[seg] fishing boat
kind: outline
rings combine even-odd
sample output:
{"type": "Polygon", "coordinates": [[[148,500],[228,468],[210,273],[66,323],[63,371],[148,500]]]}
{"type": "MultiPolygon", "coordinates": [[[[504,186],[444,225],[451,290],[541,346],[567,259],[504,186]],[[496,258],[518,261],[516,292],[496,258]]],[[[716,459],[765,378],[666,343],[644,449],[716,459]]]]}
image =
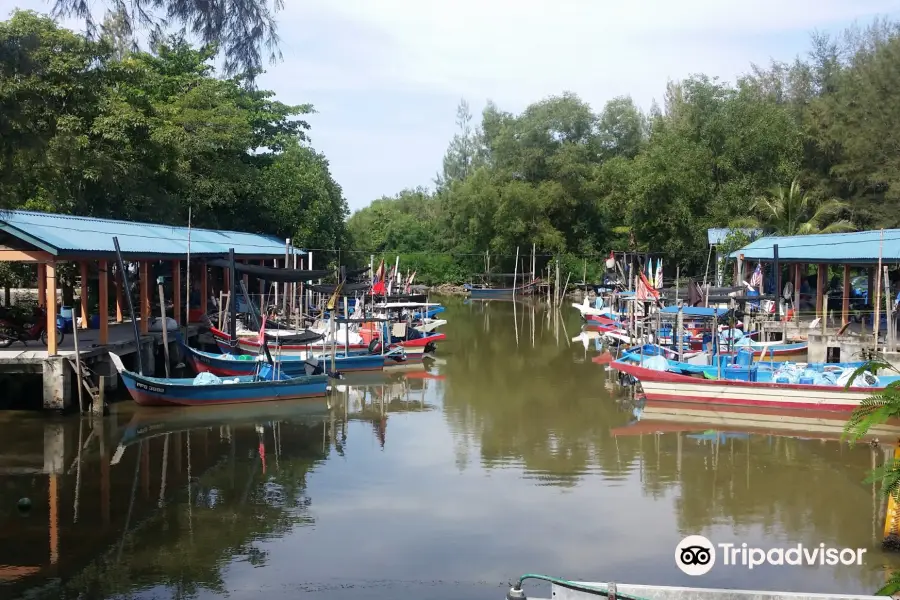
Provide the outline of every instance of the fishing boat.
{"type": "Polygon", "coordinates": [[[544,582],[550,582],[549,597],[555,600],[596,600],[600,598],[619,598],[649,600],[687,599],[694,600],[884,600],[886,595],[804,593],[771,591],[702,588],[648,585],[616,582],[586,582],[572,581],[541,575],[529,574],[523,576],[510,588],[505,598],[512,599],[546,600],[541,596],[533,596],[530,592],[526,595],[521,584],[526,580],[540,580],[544,582]]]}
{"type": "MultiPolygon", "coordinates": [[[[245,335],[239,335],[237,340],[233,341],[229,334],[211,326],[210,332],[213,336],[220,350],[227,353],[233,353],[240,351],[251,354],[258,354],[263,346],[259,341],[257,332],[249,332],[245,335]]],[[[281,355],[305,356],[309,352],[323,352],[329,349],[331,344],[324,341],[321,333],[316,333],[314,337],[311,333],[307,340],[316,339],[320,340],[315,342],[309,341],[296,343],[287,338],[283,340],[279,338],[275,340],[281,355]]],[[[345,350],[369,350],[369,344],[358,343],[349,345],[345,350]]],[[[338,343],[341,347],[345,345],[338,343]]]]}
{"type": "Polygon", "coordinates": [[[325,374],[297,377],[292,377],[276,370],[268,363],[260,364],[258,373],[248,376],[240,376],[207,384],[200,383],[204,379],[194,378],[157,378],[139,374],[125,369],[120,357],[110,351],[109,355],[133,400],[141,406],[194,406],[256,402],[324,396],[327,392],[329,376],[325,374]]]}
{"type": "Polygon", "coordinates": [[[819,385],[803,383],[789,384],[726,379],[712,380],[652,369],[626,361],[613,361],[610,367],[633,377],[639,382],[647,400],[652,400],[721,405],[835,411],[852,411],[866,398],[885,389],[883,385],[868,387],[854,387],[848,388],[838,385],[819,385]]]}
{"type": "Polygon", "coordinates": [[[517,278],[525,279],[528,275],[512,273],[514,274],[483,274],[479,276],[482,280],[482,284],[465,284],[464,288],[468,293],[469,297],[473,299],[507,299],[517,296],[524,296],[533,295],[536,291],[540,283],[540,278],[533,278],[525,283],[518,285],[515,283],[517,278]],[[513,287],[493,287],[488,282],[492,279],[513,279],[513,287]]]}
{"type": "MultiPolygon", "coordinates": [[[[256,373],[264,357],[245,354],[233,354],[227,353],[217,354],[201,351],[188,346],[183,340],[179,339],[184,356],[188,362],[196,372],[208,372],[221,377],[232,376],[249,376],[256,373]]],[[[405,352],[400,348],[395,348],[384,354],[363,351],[346,353],[338,350],[334,354],[335,369],[342,373],[358,371],[380,370],[389,364],[399,363],[405,361],[405,352]]],[[[330,364],[331,356],[326,353],[309,354],[307,357],[289,356],[277,359],[278,369],[290,376],[312,375],[322,363],[330,364]]]]}

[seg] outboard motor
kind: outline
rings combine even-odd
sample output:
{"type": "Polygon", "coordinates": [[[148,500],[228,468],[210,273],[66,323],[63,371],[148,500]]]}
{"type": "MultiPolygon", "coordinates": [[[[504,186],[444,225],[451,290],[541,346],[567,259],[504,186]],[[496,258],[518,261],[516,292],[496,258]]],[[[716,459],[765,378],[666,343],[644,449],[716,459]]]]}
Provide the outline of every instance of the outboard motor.
{"type": "Polygon", "coordinates": [[[324,374],[324,367],[318,359],[314,358],[310,358],[305,361],[305,371],[308,376],[324,374]]]}

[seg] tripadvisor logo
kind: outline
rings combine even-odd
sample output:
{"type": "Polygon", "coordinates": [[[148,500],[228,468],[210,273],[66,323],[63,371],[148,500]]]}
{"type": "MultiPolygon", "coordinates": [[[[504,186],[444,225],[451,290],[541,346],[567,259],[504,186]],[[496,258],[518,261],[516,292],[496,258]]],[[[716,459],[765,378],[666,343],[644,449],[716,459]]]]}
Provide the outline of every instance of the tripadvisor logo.
{"type": "Polygon", "coordinates": [[[829,547],[822,543],[817,546],[806,547],[802,543],[792,547],[766,549],[751,547],[746,543],[725,543],[713,544],[707,537],[696,535],[686,536],[675,548],[675,562],[681,571],[692,576],[704,575],[710,571],[717,562],[724,566],[753,568],[761,565],[786,566],[817,565],[821,566],[852,565],[862,565],[866,548],[839,548],[829,547]]]}

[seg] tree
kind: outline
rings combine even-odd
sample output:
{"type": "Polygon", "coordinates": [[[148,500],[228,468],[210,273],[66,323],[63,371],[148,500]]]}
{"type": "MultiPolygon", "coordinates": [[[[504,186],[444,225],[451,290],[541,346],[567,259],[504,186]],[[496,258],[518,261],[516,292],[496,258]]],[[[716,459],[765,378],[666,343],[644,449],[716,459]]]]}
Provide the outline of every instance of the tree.
{"type": "MultiPolygon", "coordinates": [[[[269,53],[269,60],[273,61],[281,57],[275,15],[283,6],[283,0],[225,0],[221,2],[179,2],[175,0],[109,0],[114,12],[123,31],[131,32],[139,28],[147,30],[153,40],[164,39],[169,23],[180,23],[183,32],[189,31],[202,39],[203,43],[221,48],[225,73],[231,75],[242,72],[255,75],[262,70],[262,54],[264,50],[269,53]]],[[[93,17],[91,4],[82,0],[55,0],[53,12],[56,17],[76,17],[84,20],[88,33],[93,37],[98,30],[93,17]]]]}
{"type": "Polygon", "coordinates": [[[809,194],[801,191],[799,181],[795,178],[787,192],[781,185],[772,189],[769,197],[759,198],[752,207],[762,215],[759,219],[751,217],[735,221],[737,227],[762,227],[767,233],[788,236],[821,233],[836,233],[856,230],[850,221],[842,219],[834,220],[835,215],[848,208],[847,203],[834,199],[817,203],[810,198],[809,194]]]}

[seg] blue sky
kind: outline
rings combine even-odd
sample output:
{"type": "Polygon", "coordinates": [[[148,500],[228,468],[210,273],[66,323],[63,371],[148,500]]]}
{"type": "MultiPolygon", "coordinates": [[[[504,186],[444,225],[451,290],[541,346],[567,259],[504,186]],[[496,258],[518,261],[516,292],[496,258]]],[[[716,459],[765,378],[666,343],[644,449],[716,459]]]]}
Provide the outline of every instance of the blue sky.
{"type": "MultiPolygon", "coordinates": [[[[600,0],[466,0],[418,2],[403,0],[288,0],[279,18],[284,60],[269,67],[259,83],[287,103],[312,103],[318,112],[310,118],[312,144],[326,155],[353,211],[377,198],[421,185],[430,186],[455,127],[456,105],[465,97],[477,115],[489,98],[514,113],[539,99],[566,91],[575,92],[599,111],[609,98],[630,94],[643,109],[663,96],[667,81],[700,72],[731,80],[754,64],[790,59],[807,51],[812,30],[837,32],[856,22],[864,26],[878,15],[900,16],[900,0],[632,0],[628,2],[600,0]]],[[[50,4],[43,0],[0,1],[0,15],[19,7],[48,12],[50,4]]],[[[98,11],[102,11],[103,0],[94,0],[98,11]]]]}

